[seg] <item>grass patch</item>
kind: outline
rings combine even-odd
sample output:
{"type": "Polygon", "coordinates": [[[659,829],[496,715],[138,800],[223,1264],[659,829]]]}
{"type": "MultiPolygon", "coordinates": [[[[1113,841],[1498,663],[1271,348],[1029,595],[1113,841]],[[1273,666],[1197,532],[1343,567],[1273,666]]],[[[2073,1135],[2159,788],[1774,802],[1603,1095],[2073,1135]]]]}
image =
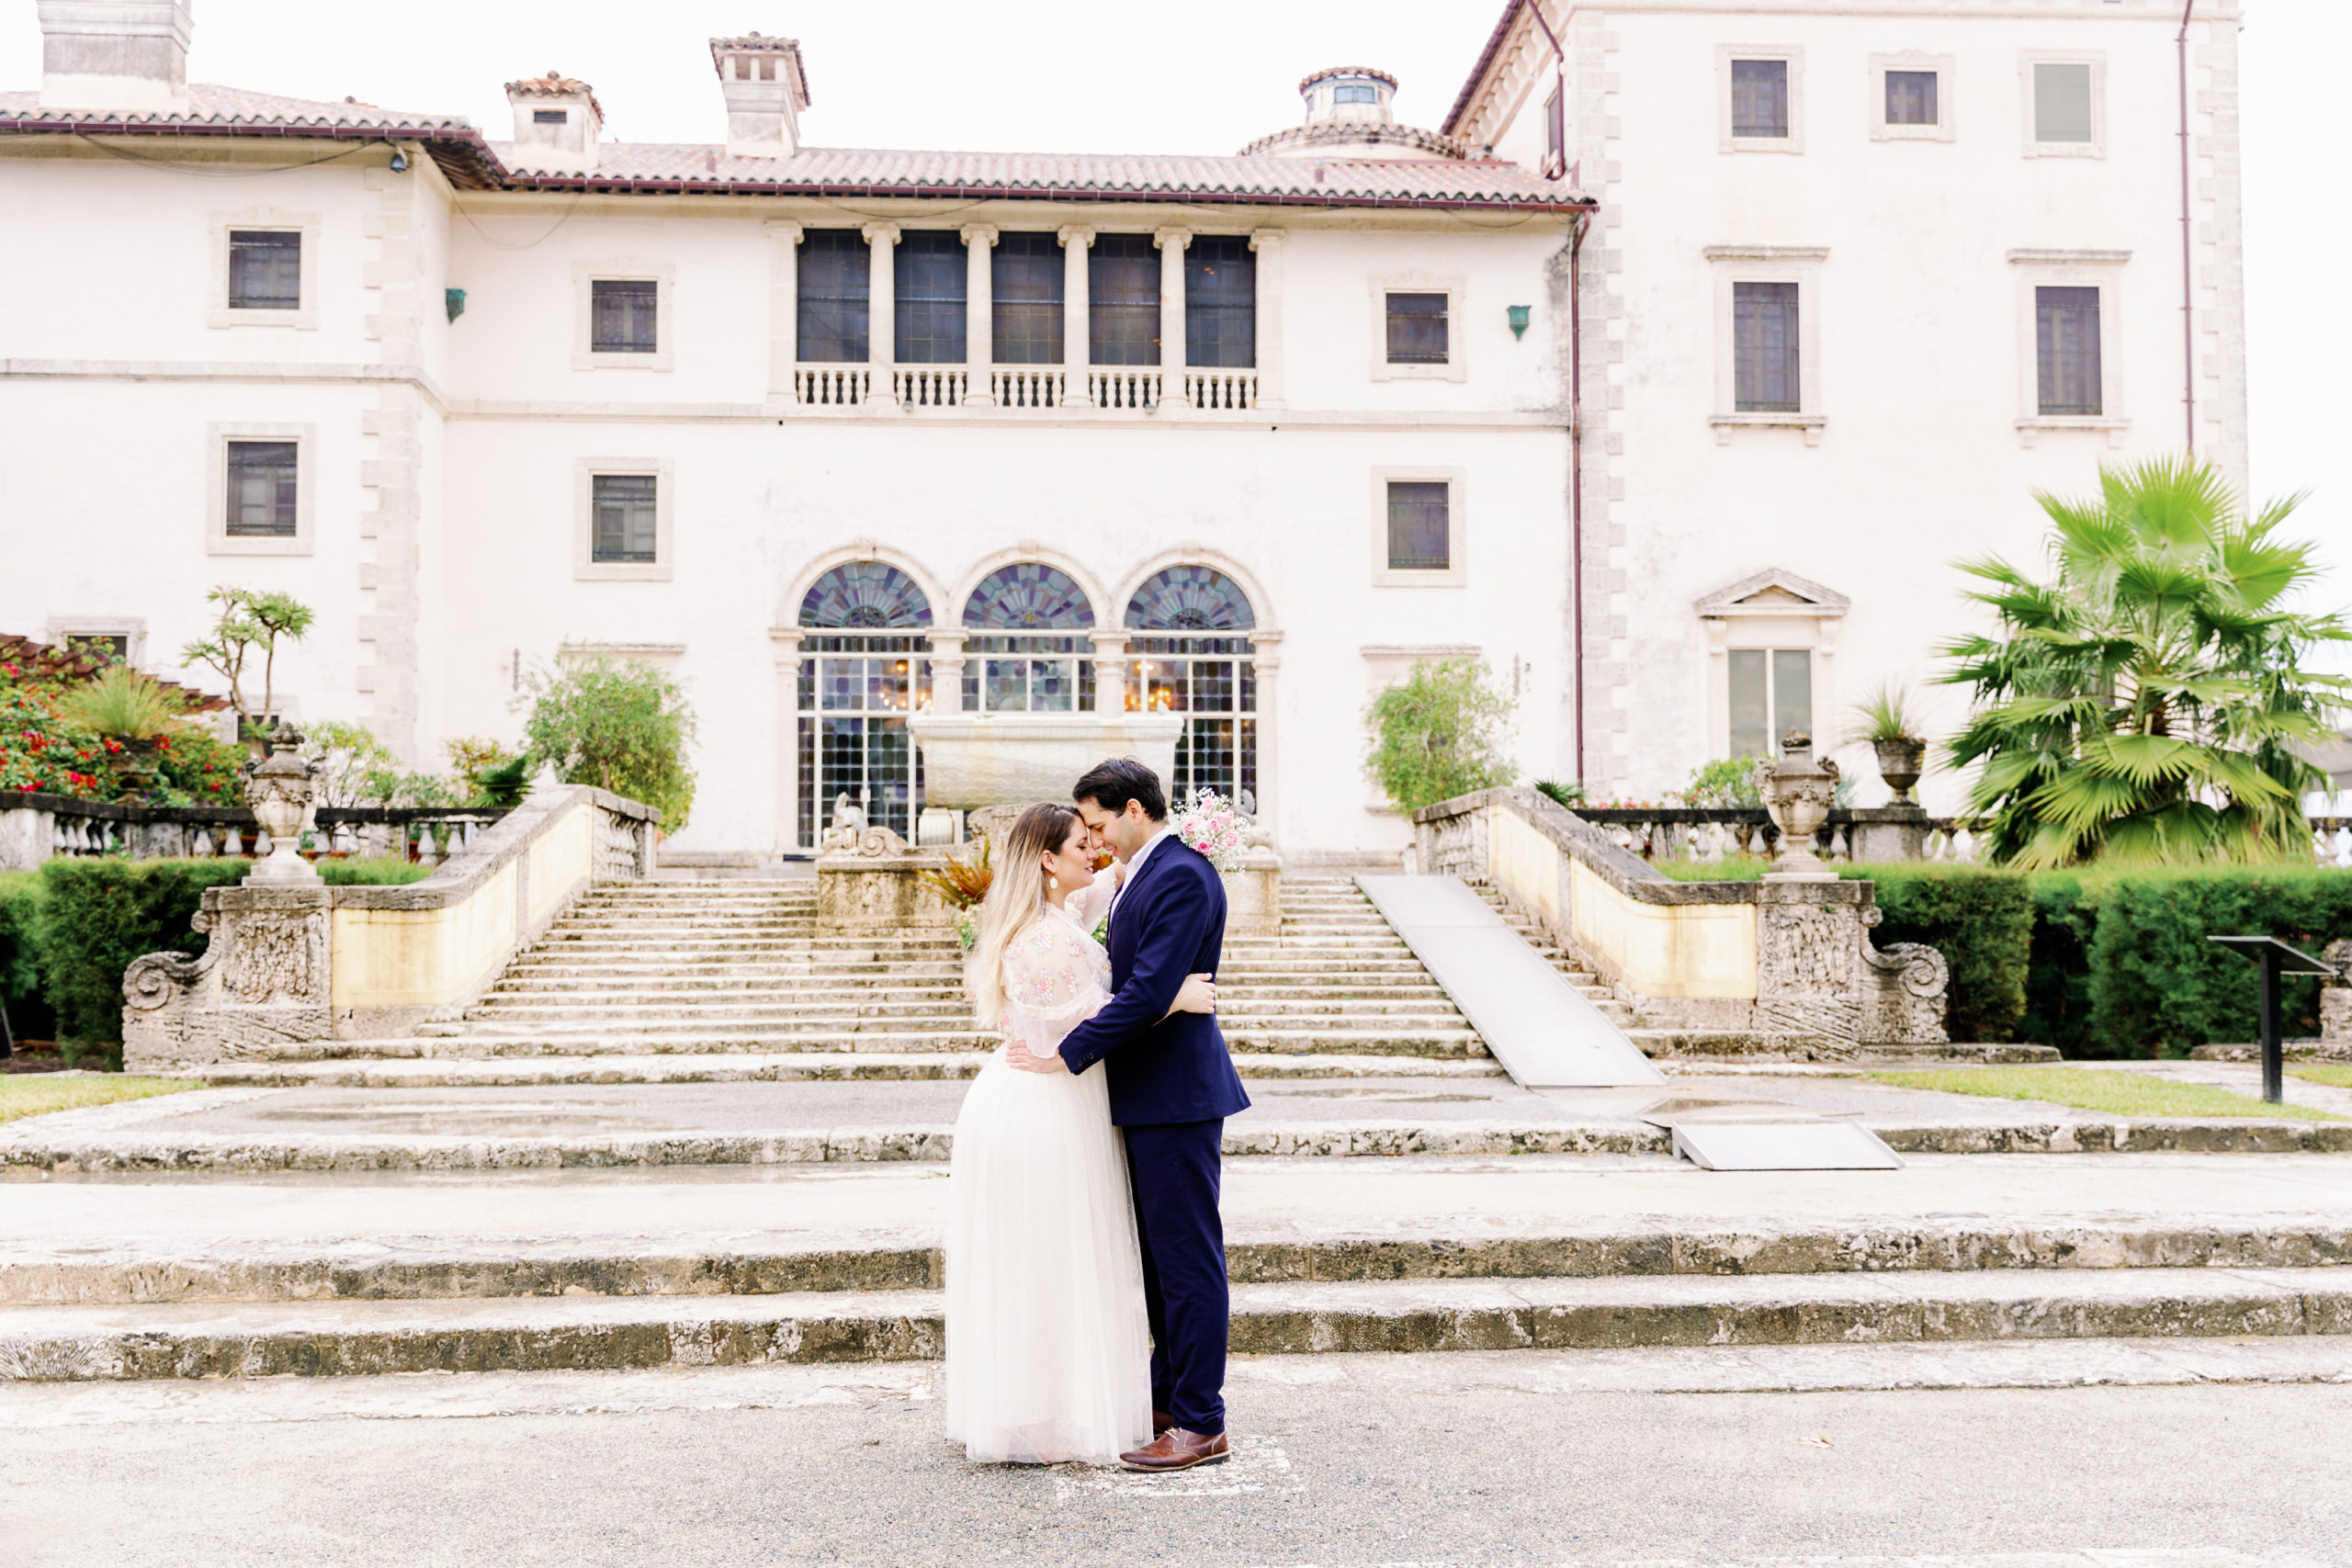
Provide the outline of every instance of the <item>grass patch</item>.
{"type": "Polygon", "coordinates": [[[2312,1064],[2287,1066],[2288,1075],[2313,1083],[2335,1088],[2352,1089],[2352,1065],[2312,1064]]]}
{"type": "Polygon", "coordinates": [[[1719,881],[1758,881],[1769,868],[1770,861],[1760,857],[1734,855],[1712,862],[1662,859],[1652,862],[1653,867],[1669,879],[1681,882],[1719,881]]]}
{"type": "Polygon", "coordinates": [[[204,1086],[193,1080],[110,1075],[77,1077],[36,1073],[0,1076],[0,1122],[50,1112],[131,1100],[198,1089],[204,1086]]]}
{"type": "Polygon", "coordinates": [[[2293,1105],[2273,1106],[2255,1098],[2217,1088],[2137,1073],[2057,1066],[2020,1066],[1877,1072],[1872,1078],[1900,1088],[2043,1101],[2132,1117],[2248,1117],[2320,1121],[2352,1120],[2340,1114],[2293,1105]]]}

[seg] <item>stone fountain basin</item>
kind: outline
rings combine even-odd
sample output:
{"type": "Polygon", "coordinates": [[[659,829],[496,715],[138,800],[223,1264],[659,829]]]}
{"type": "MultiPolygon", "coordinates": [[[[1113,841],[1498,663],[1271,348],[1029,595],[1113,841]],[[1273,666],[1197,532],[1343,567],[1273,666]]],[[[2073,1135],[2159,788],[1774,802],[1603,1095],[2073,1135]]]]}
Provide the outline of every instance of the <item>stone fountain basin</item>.
{"type": "Polygon", "coordinates": [[[1184,721],[1174,714],[1003,713],[920,712],[909,716],[909,728],[923,753],[926,801],[931,806],[958,810],[1067,799],[1073,783],[1095,763],[1110,758],[1132,757],[1152,769],[1164,782],[1173,777],[1175,747],[1184,721]]]}

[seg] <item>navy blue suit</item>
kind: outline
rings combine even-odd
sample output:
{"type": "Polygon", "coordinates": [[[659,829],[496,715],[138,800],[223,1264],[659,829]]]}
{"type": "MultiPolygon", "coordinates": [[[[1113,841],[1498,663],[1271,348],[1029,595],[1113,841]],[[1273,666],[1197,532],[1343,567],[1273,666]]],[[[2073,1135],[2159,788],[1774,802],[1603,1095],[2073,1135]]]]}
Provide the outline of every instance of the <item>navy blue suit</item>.
{"type": "Polygon", "coordinates": [[[1103,1061],[1113,1122],[1124,1129],[1154,1348],[1151,1370],[1154,1405],[1188,1431],[1216,1435],[1225,1429],[1222,1393],[1230,1313],[1219,1202],[1223,1120],[1250,1105],[1213,1014],[1168,1012],[1187,975],[1217,971],[1226,914],[1223,882],[1204,857],[1172,837],[1154,847],[1118,898],[1108,933],[1114,998],[1063,1039],[1058,1051],[1074,1075],[1103,1061]]]}

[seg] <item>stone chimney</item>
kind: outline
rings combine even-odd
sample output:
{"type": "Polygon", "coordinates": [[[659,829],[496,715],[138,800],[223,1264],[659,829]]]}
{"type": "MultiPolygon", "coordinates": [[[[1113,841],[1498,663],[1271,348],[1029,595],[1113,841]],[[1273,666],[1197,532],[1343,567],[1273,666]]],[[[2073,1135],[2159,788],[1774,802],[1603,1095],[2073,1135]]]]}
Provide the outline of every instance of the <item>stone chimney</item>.
{"type": "Polygon", "coordinates": [[[41,109],[186,112],[188,107],[185,63],[192,27],[189,0],[39,0],[37,10],[44,43],[41,109]]]}
{"type": "Polygon", "coordinates": [[[511,82],[504,86],[514,115],[514,131],[509,162],[518,168],[548,173],[592,173],[597,167],[598,140],[603,122],[601,108],[589,85],[550,70],[544,76],[511,82]]]}
{"type": "Polygon", "coordinates": [[[810,105],[797,39],[765,37],[754,31],[741,38],[714,38],[709,42],[728,114],[727,152],[729,156],[774,158],[790,156],[799,149],[797,114],[810,105]]]}
{"type": "Polygon", "coordinates": [[[1306,107],[1304,124],[1256,141],[1241,150],[1242,156],[1394,161],[1455,159],[1464,156],[1464,148],[1451,137],[1396,122],[1392,107],[1397,79],[1385,71],[1353,65],[1318,71],[1301,81],[1298,88],[1306,107]]]}

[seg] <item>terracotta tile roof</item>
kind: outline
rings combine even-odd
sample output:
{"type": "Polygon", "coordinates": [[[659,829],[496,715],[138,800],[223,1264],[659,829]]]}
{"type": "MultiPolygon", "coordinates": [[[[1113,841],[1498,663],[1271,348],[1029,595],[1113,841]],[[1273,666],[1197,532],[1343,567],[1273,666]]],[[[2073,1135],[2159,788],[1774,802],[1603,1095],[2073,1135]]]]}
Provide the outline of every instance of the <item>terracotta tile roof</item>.
{"type": "Polygon", "coordinates": [[[99,110],[41,110],[38,92],[0,92],[0,118],[35,118],[82,123],[114,123],[366,128],[417,131],[471,129],[462,116],[415,114],[351,102],[318,102],[210,85],[191,84],[188,88],[190,106],[187,113],[99,110]]]}
{"type": "MultiPolygon", "coordinates": [[[[1493,207],[1563,210],[1589,204],[1578,192],[1509,162],[1457,160],[1396,160],[978,152],[812,148],[781,159],[732,157],[717,145],[603,143],[594,174],[517,176],[516,186],[726,189],[806,195],[993,197],[1388,206],[1493,207]]],[[[508,148],[493,143],[491,150],[505,161],[508,148]]]]}
{"type": "Polygon", "coordinates": [[[583,81],[569,78],[551,69],[542,76],[509,82],[503,85],[509,94],[522,96],[587,97],[590,107],[600,121],[604,118],[604,112],[590,85],[583,81]]]}

